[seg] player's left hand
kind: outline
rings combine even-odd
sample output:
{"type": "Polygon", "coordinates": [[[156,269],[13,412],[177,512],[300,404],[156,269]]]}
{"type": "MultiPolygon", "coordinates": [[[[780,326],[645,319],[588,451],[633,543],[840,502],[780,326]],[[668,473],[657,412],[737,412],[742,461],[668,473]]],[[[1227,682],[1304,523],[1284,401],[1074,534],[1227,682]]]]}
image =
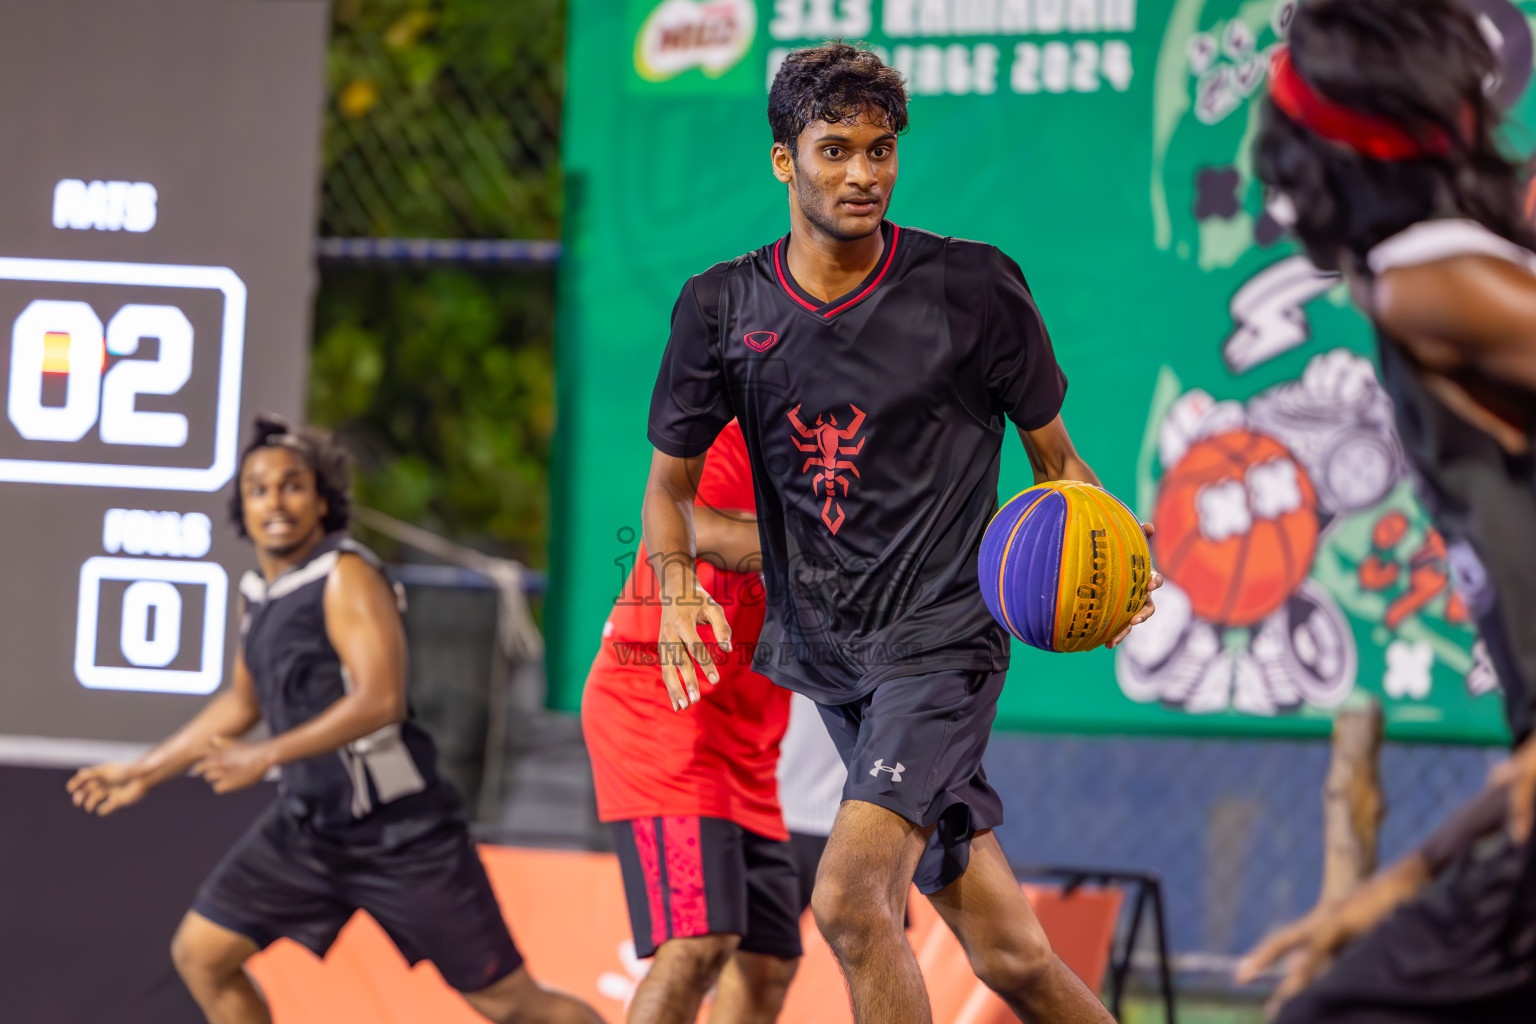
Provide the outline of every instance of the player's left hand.
{"type": "Polygon", "coordinates": [[[1248,985],[1278,964],[1283,975],[1265,1006],[1266,1017],[1271,1019],[1285,1002],[1308,986],[1329,967],[1338,950],[1375,926],[1395,908],[1414,896],[1429,880],[1428,868],[1420,855],[1413,854],[1380,871],[1345,896],[1315,908],[1304,917],[1269,934],[1253,951],[1240,961],[1234,977],[1239,985],[1248,985]]]}
{"type": "MultiPolygon", "coordinates": [[[[1128,626],[1104,645],[1109,649],[1113,649],[1123,642],[1135,626],[1149,618],[1155,612],[1155,605],[1150,594],[1163,585],[1164,580],[1160,573],[1152,569],[1150,573],[1147,588],[1147,598],[1128,626]]],[[[1155,529],[1152,523],[1141,523],[1142,528],[1148,539],[1152,538],[1155,529]]]]}
{"type": "Polygon", "coordinates": [[[1512,840],[1519,844],[1524,844],[1531,835],[1533,820],[1536,816],[1536,737],[1526,739],[1509,759],[1497,765],[1490,774],[1489,786],[1507,786],[1509,794],[1507,829],[1512,840]]]}
{"type": "Polygon", "coordinates": [[[193,767],[193,772],[206,780],[216,793],[222,794],[250,787],[260,781],[275,764],[265,744],[245,742],[216,735],[210,741],[209,750],[193,767]]]}
{"type": "Polygon", "coordinates": [[[109,763],[80,769],[67,783],[66,788],[75,806],[91,814],[106,816],[121,808],[133,805],[141,800],[149,788],[144,771],[133,763],[109,763]]]}

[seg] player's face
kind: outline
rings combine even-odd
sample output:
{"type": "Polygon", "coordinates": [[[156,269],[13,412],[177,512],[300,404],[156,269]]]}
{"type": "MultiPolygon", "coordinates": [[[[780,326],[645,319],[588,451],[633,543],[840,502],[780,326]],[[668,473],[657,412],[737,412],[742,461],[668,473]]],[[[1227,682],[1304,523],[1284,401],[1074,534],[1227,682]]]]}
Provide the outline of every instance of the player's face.
{"type": "Polygon", "coordinates": [[[897,175],[897,140],[879,111],[868,110],[853,124],[813,121],[800,134],[793,157],[782,144],[775,144],[773,159],[776,176],[790,186],[790,202],[818,229],[837,240],[848,241],[864,238],[877,231],[886,214],[897,175]]]}
{"type": "Polygon", "coordinates": [[[323,531],[321,521],[327,510],[326,501],[318,494],[314,471],[295,452],[282,448],[262,448],[252,453],[245,461],[240,478],[245,528],[256,546],[265,554],[280,557],[317,538],[323,531]]]}

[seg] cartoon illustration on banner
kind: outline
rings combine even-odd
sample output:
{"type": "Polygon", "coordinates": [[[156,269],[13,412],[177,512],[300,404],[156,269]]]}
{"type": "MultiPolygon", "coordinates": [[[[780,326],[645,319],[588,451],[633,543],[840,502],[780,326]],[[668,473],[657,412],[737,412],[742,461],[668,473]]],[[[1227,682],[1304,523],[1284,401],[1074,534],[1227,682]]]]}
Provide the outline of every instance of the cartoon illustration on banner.
{"type": "MultiPolygon", "coordinates": [[[[1271,53],[1283,41],[1295,4],[1176,0],[1155,70],[1152,181],[1154,244],[1208,275],[1230,280],[1230,333],[1211,339],[1227,375],[1219,387],[1188,387],[1165,365],[1154,390],[1138,471],[1138,504],[1155,525],[1154,560],[1167,579],[1154,616],[1116,654],[1116,678],[1127,698],[1190,713],[1327,713],[1362,688],[1385,698],[1390,720],[1429,720],[1458,687],[1464,701],[1493,694],[1498,685],[1474,632],[1466,599],[1456,585],[1458,559],[1420,510],[1393,422],[1390,401],[1375,378],[1366,324],[1342,315],[1349,300],[1337,276],[1321,272],[1288,243],[1253,174],[1250,155],[1271,53]],[[1305,357],[1295,377],[1273,382],[1283,356],[1305,357]],[[1385,649],[1368,675],[1362,669],[1363,654],[1385,649]]],[[[1487,85],[1509,107],[1523,95],[1532,75],[1532,33],[1526,15],[1508,0],[1474,0],[1485,35],[1504,60],[1505,70],[1487,85]]]]}

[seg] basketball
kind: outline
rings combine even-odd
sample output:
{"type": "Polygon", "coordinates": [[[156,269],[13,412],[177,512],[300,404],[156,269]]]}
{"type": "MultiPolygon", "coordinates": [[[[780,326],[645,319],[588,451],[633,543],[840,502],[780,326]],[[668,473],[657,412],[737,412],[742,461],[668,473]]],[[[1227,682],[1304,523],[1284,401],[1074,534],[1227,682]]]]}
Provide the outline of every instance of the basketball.
{"type": "Polygon", "coordinates": [[[1319,533],[1314,485],[1287,447],[1267,435],[1239,428],[1195,442],[1161,482],[1153,519],[1157,529],[1154,540],[1160,570],[1188,594],[1195,614],[1208,622],[1236,626],[1254,625],[1276,611],[1299,586],[1311,567],[1319,533]]]}
{"type": "Polygon", "coordinates": [[[1090,650],[1103,645],[1126,627],[1145,602],[1150,572],[1150,550],[1140,523],[1130,509],[1107,491],[1084,482],[1054,481],[1028,488],[1006,503],[989,522],[982,541],[979,562],[980,587],[992,615],[1019,640],[1043,650],[1063,653],[1090,650]]]}

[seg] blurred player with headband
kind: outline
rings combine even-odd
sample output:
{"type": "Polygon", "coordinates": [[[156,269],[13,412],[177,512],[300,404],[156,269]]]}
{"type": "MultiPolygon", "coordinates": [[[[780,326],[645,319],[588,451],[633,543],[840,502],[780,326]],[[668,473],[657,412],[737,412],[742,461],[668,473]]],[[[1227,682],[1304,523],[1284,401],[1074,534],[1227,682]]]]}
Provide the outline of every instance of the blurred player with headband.
{"type": "Polygon", "coordinates": [[[1336,905],[1322,907],[1268,939],[1239,971],[1245,981],[1276,960],[1289,965],[1275,998],[1283,1024],[1536,1020],[1536,862],[1529,839],[1536,798],[1536,444],[1536,236],[1522,211],[1519,165],[1498,146],[1500,115],[1488,93],[1499,82],[1499,63],[1470,6],[1454,0],[1311,0],[1296,10],[1288,42],[1275,56],[1254,161],[1275,218],[1290,227],[1318,267],[1342,272],[1358,305],[1376,327],[1383,382],[1393,400],[1398,429],[1436,527],[1448,540],[1450,561],[1503,686],[1516,755],[1498,770],[1490,787],[1420,847],[1336,905]]]}

